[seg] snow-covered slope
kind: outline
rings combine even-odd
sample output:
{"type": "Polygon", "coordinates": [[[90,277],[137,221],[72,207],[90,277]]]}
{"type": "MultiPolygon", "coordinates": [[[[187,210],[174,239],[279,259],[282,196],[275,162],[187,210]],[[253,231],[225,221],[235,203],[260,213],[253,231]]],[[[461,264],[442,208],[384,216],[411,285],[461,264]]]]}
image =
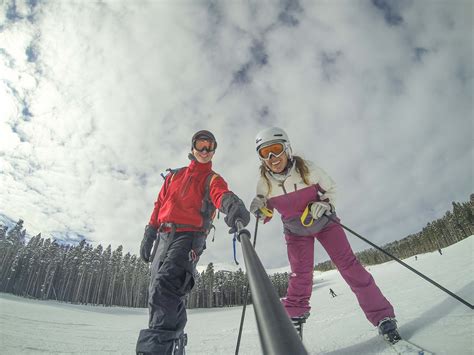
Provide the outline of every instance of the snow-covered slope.
{"type": "MultiPolygon", "coordinates": [[[[52,301],[31,300],[0,293],[0,350],[6,354],[66,353],[87,354],[133,354],[138,331],[147,325],[147,309],[108,308],[65,304],[52,301]]],[[[470,309],[394,261],[383,264],[370,267],[370,271],[374,276],[380,288],[395,307],[402,336],[437,354],[474,354],[474,312],[470,309]]],[[[352,293],[335,270],[315,275],[312,301],[312,314],[305,327],[305,344],[310,354],[376,354],[386,350],[386,345],[377,334],[376,330],[363,316],[352,293]],[[339,295],[333,299],[329,294],[330,287],[339,295]]],[[[474,237],[467,239],[443,250],[443,256],[436,252],[420,255],[404,260],[410,265],[470,302],[474,304],[474,237]]],[[[242,307],[215,309],[193,309],[188,312],[188,324],[186,329],[189,339],[187,354],[234,354],[242,307]]],[[[253,313],[253,307],[248,306],[240,351],[242,355],[261,353],[257,329],[253,313]]]]}

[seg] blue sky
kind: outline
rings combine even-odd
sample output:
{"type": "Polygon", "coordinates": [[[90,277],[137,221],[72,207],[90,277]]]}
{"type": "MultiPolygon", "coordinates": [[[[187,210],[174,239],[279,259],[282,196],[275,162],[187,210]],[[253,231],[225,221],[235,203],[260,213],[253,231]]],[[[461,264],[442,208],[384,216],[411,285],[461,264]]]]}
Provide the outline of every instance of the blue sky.
{"type": "MultiPolygon", "coordinates": [[[[290,136],[294,152],[320,165],[338,182],[338,210],[342,222],[380,245],[415,232],[450,208],[452,201],[466,201],[473,190],[473,6],[471,1],[198,1],[19,1],[6,0],[0,6],[0,212],[12,218],[23,218],[29,233],[67,231],[85,235],[91,242],[124,246],[124,250],[136,253],[162,180],[159,174],[167,168],[187,165],[191,136],[197,129],[209,129],[216,134],[219,145],[213,168],[227,180],[232,190],[249,204],[255,192],[258,162],[254,149],[254,137],[260,129],[273,125],[283,127],[290,136]]],[[[269,268],[287,264],[281,223],[278,218],[259,229],[260,257],[269,268]]],[[[216,242],[209,244],[202,262],[232,262],[232,244],[221,219],[217,222],[216,242]]],[[[367,247],[350,236],[355,250],[367,247]]],[[[318,261],[325,259],[321,246],[316,246],[318,261]]]]}

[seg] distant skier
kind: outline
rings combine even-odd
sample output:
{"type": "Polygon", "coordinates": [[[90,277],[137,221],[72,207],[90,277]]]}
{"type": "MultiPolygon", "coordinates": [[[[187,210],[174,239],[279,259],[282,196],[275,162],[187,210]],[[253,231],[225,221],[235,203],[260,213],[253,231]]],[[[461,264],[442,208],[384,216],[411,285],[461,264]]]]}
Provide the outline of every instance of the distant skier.
{"type": "Polygon", "coordinates": [[[440,248],[438,248],[438,251],[441,256],[442,254],[442,252],[440,248]]]}
{"type": "Polygon", "coordinates": [[[215,153],[217,143],[213,134],[205,130],[197,132],[192,138],[190,158],[191,162],[188,166],[167,175],[156,202],[149,222],[146,227],[140,250],[140,257],[147,262],[152,262],[149,290],[149,328],[141,330],[136,347],[137,354],[148,355],[156,355],[183,354],[187,338],[184,330],[187,320],[184,297],[193,288],[197,262],[205,247],[207,235],[212,224],[212,215],[216,207],[226,215],[225,221],[229,227],[234,228],[238,219],[246,226],[250,219],[250,215],[241,199],[228,189],[228,185],[223,178],[213,172],[211,161],[215,153]],[[154,243],[158,243],[155,256],[151,255],[154,243]]]}
{"type": "Polygon", "coordinates": [[[415,254],[415,260],[417,260],[417,256],[415,254]]]}
{"type": "Polygon", "coordinates": [[[330,291],[330,294],[333,298],[337,296],[337,295],[330,287],[329,293],[330,291]]]}
{"type": "Polygon", "coordinates": [[[333,180],[320,168],[298,156],[293,155],[289,139],[285,131],[276,127],[262,130],[256,137],[256,151],[261,162],[260,175],[257,186],[257,195],[251,203],[250,211],[257,216],[265,216],[264,222],[268,222],[272,217],[274,208],[278,211],[282,219],[291,271],[286,298],[281,301],[291,319],[305,319],[309,316],[314,262],[314,239],[320,242],[343,277],[357,297],[360,306],[369,321],[379,328],[379,332],[387,339],[393,342],[400,339],[397,329],[393,307],[383,295],[369,272],[365,270],[353,253],[343,230],[339,225],[326,218],[326,213],[337,219],[335,210],[336,187],[333,180]]]}

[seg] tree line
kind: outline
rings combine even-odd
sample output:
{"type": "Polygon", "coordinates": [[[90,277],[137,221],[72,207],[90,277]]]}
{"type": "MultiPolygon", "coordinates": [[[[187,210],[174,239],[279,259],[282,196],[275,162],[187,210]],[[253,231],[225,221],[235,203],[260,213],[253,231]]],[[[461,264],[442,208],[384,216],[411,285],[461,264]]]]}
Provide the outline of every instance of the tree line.
{"type": "MultiPolygon", "coordinates": [[[[113,250],[110,244],[105,249],[100,244],[95,247],[83,240],[77,245],[65,245],[49,238],[43,238],[40,233],[25,243],[26,231],[23,227],[24,220],[19,220],[11,231],[5,226],[0,226],[0,291],[37,299],[50,299],[73,303],[112,306],[139,307],[147,307],[149,277],[150,279],[149,265],[136,256],[129,253],[124,254],[122,245],[113,250]]],[[[211,262],[204,271],[195,275],[195,286],[187,297],[186,302],[188,308],[204,308],[243,305],[248,278],[240,268],[237,272],[215,271],[211,262]]],[[[288,274],[271,275],[272,282],[281,297],[286,291],[288,274]]]]}
{"type": "MultiPolygon", "coordinates": [[[[222,270],[214,271],[213,263],[209,263],[206,270],[201,273],[196,279],[196,284],[188,296],[186,303],[187,308],[205,308],[231,306],[244,304],[245,300],[246,287],[248,287],[248,282],[247,275],[240,269],[234,272],[222,270]]],[[[284,273],[276,273],[269,276],[272,283],[279,297],[285,296],[288,283],[288,272],[284,273]]],[[[251,295],[249,292],[249,303],[252,303],[251,295]]]]}
{"type": "MultiPolygon", "coordinates": [[[[419,254],[436,251],[446,247],[464,239],[474,234],[474,194],[471,194],[468,202],[462,203],[452,202],[452,211],[447,211],[443,217],[429,223],[419,232],[408,236],[400,240],[385,244],[380,247],[399,259],[404,259],[419,254]]],[[[357,253],[356,256],[363,265],[373,265],[383,263],[392,259],[377,249],[371,248],[357,253]]],[[[321,271],[325,271],[336,268],[330,260],[316,265],[315,270],[321,271]]]]}
{"type": "MultiPolygon", "coordinates": [[[[108,306],[147,307],[149,273],[149,265],[135,255],[124,253],[121,245],[114,250],[109,244],[105,249],[100,244],[95,247],[83,240],[78,245],[65,245],[57,241],[42,237],[40,233],[26,241],[26,231],[23,227],[23,221],[19,220],[15,226],[9,230],[6,226],[0,225],[0,291],[37,299],[50,299],[66,302],[108,306]]],[[[468,203],[453,203],[453,211],[448,211],[444,217],[430,223],[420,232],[400,240],[384,245],[383,248],[399,258],[403,258],[443,248],[474,234],[474,193],[468,203]]],[[[247,284],[247,275],[240,269],[234,272],[222,270],[215,271],[211,262],[204,271],[195,275],[195,286],[185,300],[188,308],[204,308],[243,305],[247,284]]],[[[382,253],[371,248],[356,254],[365,266],[384,262],[389,259],[382,253]]],[[[269,276],[280,298],[285,295],[288,284],[289,273],[277,273],[269,276]]],[[[316,265],[316,270],[324,271],[334,268],[331,261],[316,265]]]]}

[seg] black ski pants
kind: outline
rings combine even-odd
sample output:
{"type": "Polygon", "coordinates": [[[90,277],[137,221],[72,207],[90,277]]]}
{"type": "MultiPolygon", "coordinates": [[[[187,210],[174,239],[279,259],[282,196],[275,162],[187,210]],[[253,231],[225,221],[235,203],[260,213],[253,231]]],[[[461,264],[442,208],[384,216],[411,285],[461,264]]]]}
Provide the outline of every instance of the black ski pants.
{"type": "Polygon", "coordinates": [[[158,246],[152,262],[149,289],[149,328],[141,330],[136,347],[137,354],[157,354],[164,355],[173,354],[174,343],[183,334],[187,319],[184,301],[185,295],[194,287],[194,276],[198,260],[206,246],[206,236],[197,232],[178,232],[174,233],[159,233],[157,238],[158,246]]]}

